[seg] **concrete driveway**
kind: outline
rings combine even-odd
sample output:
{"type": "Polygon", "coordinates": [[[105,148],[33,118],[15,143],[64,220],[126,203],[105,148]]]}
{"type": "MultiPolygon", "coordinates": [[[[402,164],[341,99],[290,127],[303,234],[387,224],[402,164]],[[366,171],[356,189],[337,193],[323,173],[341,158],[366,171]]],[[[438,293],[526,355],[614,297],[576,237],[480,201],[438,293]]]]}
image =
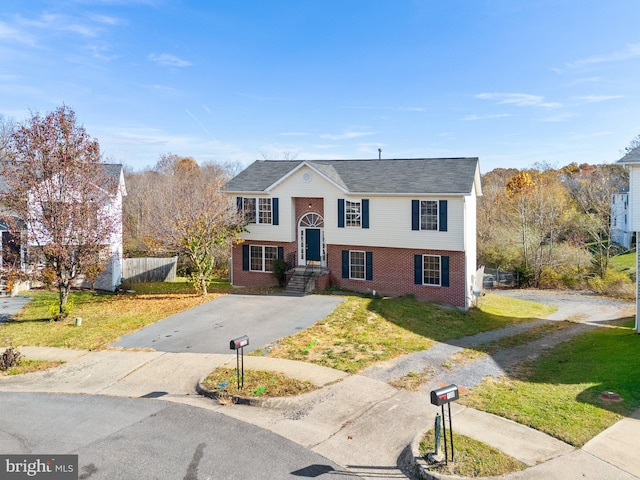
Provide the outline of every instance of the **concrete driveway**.
{"type": "Polygon", "coordinates": [[[339,297],[320,295],[293,296],[285,294],[259,295],[230,294],[218,298],[150,325],[139,331],[125,336],[110,346],[126,348],[149,348],[163,352],[231,353],[229,346],[230,340],[243,335],[249,335],[249,346],[245,347],[246,353],[307,328],[331,313],[343,299],[339,297]]]}

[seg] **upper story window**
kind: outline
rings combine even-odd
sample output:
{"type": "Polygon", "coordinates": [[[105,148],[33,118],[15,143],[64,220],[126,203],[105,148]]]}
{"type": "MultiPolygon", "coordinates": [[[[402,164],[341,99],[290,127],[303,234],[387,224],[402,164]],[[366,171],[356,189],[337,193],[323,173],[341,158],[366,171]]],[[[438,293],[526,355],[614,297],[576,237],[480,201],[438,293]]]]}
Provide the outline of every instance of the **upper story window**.
{"type": "Polygon", "coordinates": [[[278,225],[278,198],[267,198],[261,197],[257,198],[253,197],[237,197],[237,203],[238,211],[242,213],[246,222],[249,223],[278,225]]]}
{"type": "Polygon", "coordinates": [[[354,202],[346,200],[345,203],[345,223],[347,227],[361,227],[361,202],[354,202]]]}
{"type": "Polygon", "coordinates": [[[420,201],[420,230],[438,230],[438,201],[420,201]]]}
{"type": "Polygon", "coordinates": [[[270,198],[258,198],[258,223],[263,224],[272,224],[272,206],[270,198]]]}
{"type": "Polygon", "coordinates": [[[342,199],[338,199],[338,228],[350,227],[368,229],[369,227],[369,199],[363,199],[356,201],[342,199]]]}
{"type": "Polygon", "coordinates": [[[412,230],[438,231],[443,232],[447,231],[448,217],[448,200],[411,200],[412,207],[411,211],[412,215],[412,230]]]}

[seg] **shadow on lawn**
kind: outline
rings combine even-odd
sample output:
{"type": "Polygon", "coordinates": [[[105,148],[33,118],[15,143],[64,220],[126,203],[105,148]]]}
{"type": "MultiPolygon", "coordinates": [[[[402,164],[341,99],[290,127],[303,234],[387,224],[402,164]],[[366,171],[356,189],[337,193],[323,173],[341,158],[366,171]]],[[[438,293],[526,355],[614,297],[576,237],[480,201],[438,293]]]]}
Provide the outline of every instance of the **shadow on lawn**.
{"type": "MultiPolygon", "coordinates": [[[[521,381],[544,384],[573,385],[589,384],[593,385],[575,396],[578,402],[590,404],[623,415],[628,415],[640,407],[640,384],[637,380],[637,373],[640,369],[640,336],[633,332],[629,318],[612,316],[609,320],[600,319],[590,325],[583,323],[571,323],[565,328],[550,331],[520,342],[500,344],[490,355],[498,375],[503,373],[521,381]],[[620,402],[603,399],[600,394],[608,391],[616,392],[623,398],[620,402]]],[[[492,341],[524,334],[530,329],[547,324],[559,326],[555,321],[532,318],[511,318],[483,312],[477,309],[462,311],[420,302],[410,297],[391,300],[374,298],[368,308],[396,325],[437,342],[483,352],[481,346],[492,341]]],[[[474,384],[464,385],[464,380],[479,382],[482,377],[474,367],[486,368],[488,362],[470,362],[454,366],[450,376],[451,381],[472,389],[474,384]]],[[[446,379],[448,372],[443,366],[444,358],[434,365],[446,379]]]]}

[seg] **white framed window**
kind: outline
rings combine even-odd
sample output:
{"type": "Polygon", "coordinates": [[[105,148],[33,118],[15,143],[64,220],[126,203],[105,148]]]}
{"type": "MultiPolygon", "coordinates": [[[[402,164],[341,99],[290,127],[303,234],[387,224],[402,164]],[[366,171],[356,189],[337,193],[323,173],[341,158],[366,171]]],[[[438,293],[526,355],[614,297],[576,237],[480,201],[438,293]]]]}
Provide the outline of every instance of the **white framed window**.
{"type": "Polygon", "coordinates": [[[429,200],[427,201],[424,200],[420,202],[420,230],[438,230],[438,201],[429,200]]]}
{"type": "Polygon", "coordinates": [[[258,198],[258,222],[256,223],[263,224],[272,224],[272,205],[271,198],[258,198]]]}
{"type": "Polygon", "coordinates": [[[354,202],[346,200],[345,203],[345,225],[348,227],[361,227],[361,202],[354,202]]]}
{"type": "Polygon", "coordinates": [[[242,209],[244,217],[247,223],[266,224],[273,224],[273,206],[272,199],[270,198],[243,197],[242,202],[242,209]]]}
{"type": "Polygon", "coordinates": [[[278,251],[277,246],[271,246],[249,245],[249,251],[250,259],[249,263],[250,271],[271,272],[273,271],[273,263],[277,256],[278,251]]]}
{"type": "Polygon", "coordinates": [[[441,257],[436,255],[423,255],[423,285],[430,285],[441,286],[441,257]]]}
{"type": "Polygon", "coordinates": [[[349,251],[349,278],[353,279],[364,280],[366,277],[366,256],[364,251],[349,251]]]}
{"type": "Polygon", "coordinates": [[[256,223],[256,198],[246,197],[242,199],[242,208],[245,220],[249,223],[256,223]]]}

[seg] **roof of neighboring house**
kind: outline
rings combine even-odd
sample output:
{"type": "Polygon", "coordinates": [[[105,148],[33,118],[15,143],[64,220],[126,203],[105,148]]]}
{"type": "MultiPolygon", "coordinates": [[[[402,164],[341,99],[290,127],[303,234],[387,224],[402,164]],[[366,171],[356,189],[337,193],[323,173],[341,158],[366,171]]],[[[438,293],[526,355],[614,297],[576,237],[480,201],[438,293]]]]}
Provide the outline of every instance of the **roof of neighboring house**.
{"type": "Polygon", "coordinates": [[[257,160],[227,183],[226,187],[229,192],[267,192],[283,179],[304,165],[308,166],[346,192],[351,193],[386,194],[471,194],[475,182],[477,194],[481,194],[479,182],[478,158],[474,157],[459,158],[380,159],[362,160],[257,160]]]}
{"type": "Polygon", "coordinates": [[[640,147],[637,147],[626,153],[620,160],[615,163],[622,164],[636,164],[640,165],[640,147]]]}
{"type": "MultiPolygon", "coordinates": [[[[112,181],[114,185],[121,187],[123,195],[126,195],[126,191],[124,187],[124,182],[120,183],[122,178],[123,170],[123,166],[120,164],[106,164],[102,164],[105,172],[110,181],[112,181]]],[[[8,187],[4,176],[0,175],[0,192],[6,191],[8,187]]]]}

